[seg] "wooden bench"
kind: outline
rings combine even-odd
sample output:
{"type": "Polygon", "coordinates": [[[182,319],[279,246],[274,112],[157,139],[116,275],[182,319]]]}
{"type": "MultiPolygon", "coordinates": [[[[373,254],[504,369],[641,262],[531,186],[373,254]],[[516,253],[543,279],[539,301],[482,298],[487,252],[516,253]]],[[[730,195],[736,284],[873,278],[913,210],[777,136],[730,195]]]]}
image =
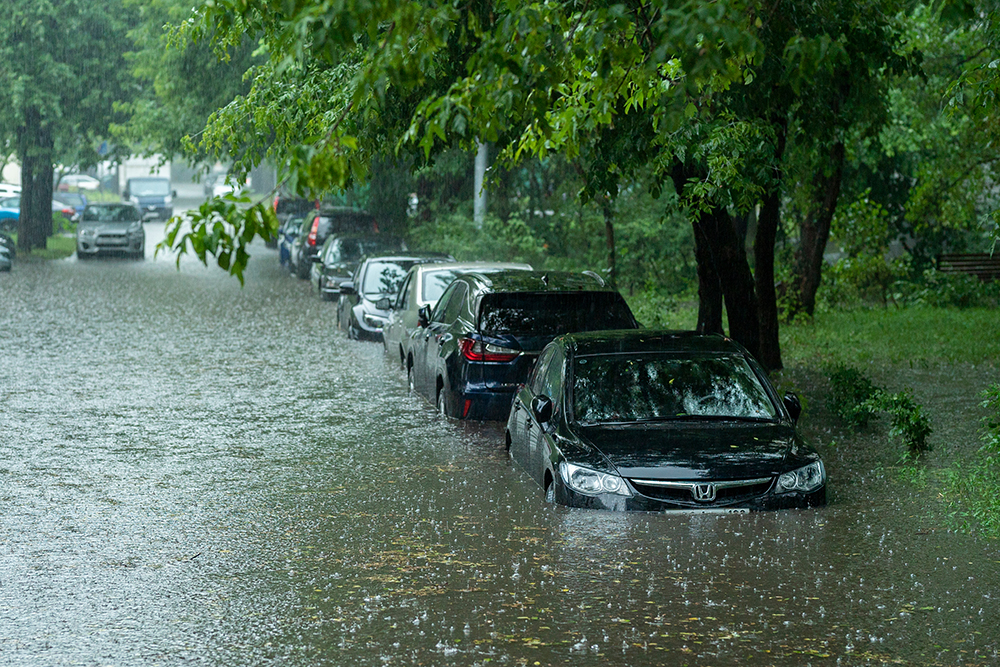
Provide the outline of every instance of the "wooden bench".
{"type": "Polygon", "coordinates": [[[1000,252],[992,254],[988,253],[947,253],[938,255],[936,259],[936,269],[945,273],[962,273],[974,275],[983,281],[990,281],[1000,279],[1000,252]]]}

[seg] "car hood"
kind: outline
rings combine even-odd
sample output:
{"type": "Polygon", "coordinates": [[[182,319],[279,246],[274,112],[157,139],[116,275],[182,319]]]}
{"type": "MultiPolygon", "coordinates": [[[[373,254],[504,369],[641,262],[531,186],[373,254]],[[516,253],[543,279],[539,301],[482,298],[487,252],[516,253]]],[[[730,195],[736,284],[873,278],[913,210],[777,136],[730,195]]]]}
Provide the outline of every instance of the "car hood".
{"type": "Polygon", "coordinates": [[[114,232],[118,233],[123,232],[133,227],[137,226],[137,221],[131,222],[91,222],[81,223],[77,226],[79,231],[89,230],[93,230],[98,233],[105,232],[114,232]]]}
{"type": "Polygon", "coordinates": [[[624,477],[654,479],[744,479],[770,476],[784,471],[787,465],[783,463],[797,443],[794,428],[784,424],[749,424],[734,422],[668,423],[641,424],[575,427],[575,433],[597,449],[624,477]]]}

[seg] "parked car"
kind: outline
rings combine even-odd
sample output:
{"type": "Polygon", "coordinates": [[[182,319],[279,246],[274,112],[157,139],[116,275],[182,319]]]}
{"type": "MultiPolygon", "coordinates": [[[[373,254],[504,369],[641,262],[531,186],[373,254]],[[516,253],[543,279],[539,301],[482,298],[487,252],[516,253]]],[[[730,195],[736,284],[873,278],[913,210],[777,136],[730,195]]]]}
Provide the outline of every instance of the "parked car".
{"type": "Polygon", "coordinates": [[[57,192],[52,195],[54,200],[66,206],[73,208],[75,213],[73,217],[76,218],[81,214],[88,203],[86,195],[82,193],[62,192],[57,192]]]}
{"type": "Polygon", "coordinates": [[[293,272],[301,279],[308,279],[312,266],[312,258],[317,255],[329,236],[335,234],[378,234],[378,226],[374,217],[365,211],[348,207],[323,207],[309,212],[305,219],[292,253],[294,264],[293,272]]]}
{"type": "Polygon", "coordinates": [[[347,332],[348,338],[381,341],[383,328],[388,316],[386,299],[394,299],[407,272],[413,264],[454,261],[452,257],[442,254],[413,254],[409,255],[369,257],[362,262],[355,272],[352,280],[341,284],[338,306],[338,327],[347,332]]]}
{"type": "Polygon", "coordinates": [[[404,250],[404,245],[400,238],[381,235],[337,235],[328,237],[320,253],[314,257],[310,277],[313,286],[324,300],[333,300],[339,298],[341,284],[350,280],[365,256],[372,255],[382,255],[404,250]]]}
{"type": "Polygon", "coordinates": [[[681,332],[639,330],[572,334],[556,338],[543,351],[528,381],[517,390],[504,434],[511,457],[541,486],[548,502],[593,509],[738,513],[761,509],[804,508],[826,504],[826,473],[821,457],[795,432],[801,406],[793,393],[780,398],[761,367],[741,345],[723,336],[681,332]]]}
{"type": "MultiPolygon", "coordinates": [[[[20,214],[20,209],[21,195],[15,195],[7,197],[0,198],[0,230],[9,231],[16,231],[20,214]]],[[[76,209],[53,198],[51,205],[51,210],[53,214],[59,214],[68,222],[72,221],[76,214],[76,209]]]]}
{"type": "Polygon", "coordinates": [[[122,198],[136,206],[142,211],[144,219],[152,219],[167,220],[173,216],[173,200],[177,195],[176,191],[171,189],[170,179],[163,177],[151,177],[143,177],[129,178],[122,198]]]}
{"type": "MultiPolygon", "coordinates": [[[[317,208],[317,202],[303,198],[290,196],[282,193],[277,193],[273,201],[273,210],[279,222],[279,226],[284,226],[289,219],[296,218],[301,220],[311,211],[317,208]]],[[[266,246],[272,248],[280,246],[281,239],[280,236],[273,241],[266,242],[266,246]]]]}
{"type": "Polygon", "coordinates": [[[409,386],[432,402],[443,415],[462,419],[506,420],[515,388],[525,381],[541,349],[558,335],[575,331],[638,328],[638,324],[623,297],[594,274],[577,274],[566,272],[502,271],[488,274],[470,273],[457,276],[441,297],[432,312],[426,305],[418,312],[420,329],[411,336],[412,352],[406,362],[409,386]]]}
{"type": "Polygon", "coordinates": [[[94,191],[99,189],[101,185],[100,180],[91,176],[83,174],[67,174],[60,179],[58,185],[57,190],[64,192],[73,189],[94,191]]]}
{"type": "Polygon", "coordinates": [[[22,188],[20,185],[5,183],[0,183],[0,197],[6,197],[21,194],[22,188]]]}
{"type": "Polygon", "coordinates": [[[7,252],[11,259],[16,258],[16,244],[13,239],[13,238],[5,233],[0,233],[0,247],[6,248],[7,252]]]}
{"type": "Polygon", "coordinates": [[[12,270],[12,258],[13,256],[10,250],[6,245],[0,244],[0,271],[6,271],[8,272],[12,270]]]}
{"type": "Polygon", "coordinates": [[[418,310],[426,305],[432,310],[446,289],[459,273],[474,272],[485,274],[503,270],[533,270],[530,264],[507,263],[465,262],[463,263],[421,264],[411,267],[403,281],[396,299],[384,302],[379,306],[388,311],[388,317],[383,332],[383,341],[386,354],[395,356],[397,351],[401,369],[405,369],[405,362],[411,351],[411,338],[418,329],[418,310]]]}
{"type": "Polygon", "coordinates": [[[287,219],[279,226],[278,237],[279,261],[281,266],[289,267],[291,252],[291,247],[298,235],[303,222],[305,218],[299,217],[292,217],[287,219]]]}
{"type": "Polygon", "coordinates": [[[103,203],[89,205],[85,208],[77,227],[77,255],[79,260],[103,254],[124,254],[140,260],[144,257],[145,231],[143,227],[143,215],[137,206],[125,203],[103,203]]]}

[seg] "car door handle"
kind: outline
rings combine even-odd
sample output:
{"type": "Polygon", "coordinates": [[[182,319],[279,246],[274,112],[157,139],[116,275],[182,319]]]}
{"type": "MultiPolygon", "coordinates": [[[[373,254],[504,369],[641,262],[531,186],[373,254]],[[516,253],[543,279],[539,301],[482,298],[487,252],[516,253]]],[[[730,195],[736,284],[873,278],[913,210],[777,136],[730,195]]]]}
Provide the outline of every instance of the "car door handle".
{"type": "Polygon", "coordinates": [[[533,421],[529,419],[529,420],[526,421],[525,428],[527,429],[531,429],[533,426],[533,421]]]}

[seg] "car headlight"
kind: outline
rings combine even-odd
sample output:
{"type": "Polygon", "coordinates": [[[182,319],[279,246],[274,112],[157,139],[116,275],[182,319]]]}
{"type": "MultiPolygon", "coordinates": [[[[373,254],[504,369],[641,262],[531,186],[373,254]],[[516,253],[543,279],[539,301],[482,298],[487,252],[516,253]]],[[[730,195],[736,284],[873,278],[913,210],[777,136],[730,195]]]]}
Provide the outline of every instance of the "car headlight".
{"type": "Polygon", "coordinates": [[[141,234],[142,230],[142,224],[138,223],[131,226],[126,230],[129,235],[137,235],[141,234]]]}
{"type": "Polygon", "coordinates": [[[804,492],[811,492],[823,486],[826,481],[825,469],[822,461],[816,461],[798,469],[784,473],[779,476],[776,489],[777,494],[795,491],[804,492]]]}
{"type": "Polygon", "coordinates": [[[164,204],[169,206],[172,202],[172,196],[167,194],[164,198],[164,204]]]}
{"type": "Polygon", "coordinates": [[[78,235],[81,237],[91,237],[96,236],[96,228],[91,228],[84,227],[82,228],[78,228],[78,235]]]}
{"type": "Polygon", "coordinates": [[[595,495],[605,493],[629,497],[633,496],[624,480],[619,476],[601,472],[573,464],[563,462],[560,467],[560,473],[565,484],[576,492],[587,495],[595,495]]]}
{"type": "Polygon", "coordinates": [[[366,313],[363,317],[365,323],[368,327],[381,329],[385,325],[385,320],[382,318],[370,315],[366,313]]]}

